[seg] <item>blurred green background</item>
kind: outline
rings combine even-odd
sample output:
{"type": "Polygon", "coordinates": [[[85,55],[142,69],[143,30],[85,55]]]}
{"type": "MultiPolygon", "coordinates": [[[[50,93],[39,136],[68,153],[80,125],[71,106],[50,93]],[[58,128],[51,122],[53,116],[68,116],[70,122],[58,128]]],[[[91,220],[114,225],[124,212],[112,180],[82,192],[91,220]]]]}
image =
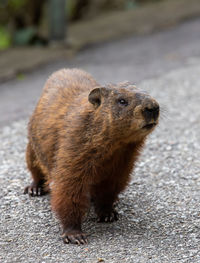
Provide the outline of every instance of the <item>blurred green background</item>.
{"type": "MultiPolygon", "coordinates": [[[[50,37],[49,30],[49,26],[52,14],[50,7],[53,1],[53,0],[0,0],[0,50],[4,50],[12,46],[22,46],[27,45],[42,46],[47,45],[50,37]]],[[[71,23],[77,23],[75,21],[86,20],[99,15],[103,13],[115,10],[125,10],[138,8],[139,6],[148,4],[150,2],[155,2],[166,1],[164,0],[63,0],[65,19],[64,23],[68,22],[71,23]]],[[[54,0],[55,4],[56,0],[54,0]]]]}

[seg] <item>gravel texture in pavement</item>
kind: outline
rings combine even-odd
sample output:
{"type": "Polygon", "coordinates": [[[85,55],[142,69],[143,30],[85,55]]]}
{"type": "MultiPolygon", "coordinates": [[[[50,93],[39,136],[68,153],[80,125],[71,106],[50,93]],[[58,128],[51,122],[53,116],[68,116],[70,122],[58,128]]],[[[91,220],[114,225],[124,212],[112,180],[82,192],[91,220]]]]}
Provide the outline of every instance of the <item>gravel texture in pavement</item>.
{"type": "Polygon", "coordinates": [[[167,30],[144,36],[133,36],[129,38],[113,41],[99,45],[91,46],[82,51],[70,60],[60,60],[55,63],[50,63],[44,67],[39,67],[30,74],[22,75],[22,79],[14,80],[9,81],[0,85],[0,127],[4,126],[22,118],[27,118],[32,110],[40,94],[45,81],[52,72],[64,67],[79,67],[91,73],[102,84],[109,82],[115,82],[127,80],[132,81],[137,84],[145,79],[160,76],[173,69],[184,67],[193,63],[200,58],[200,18],[188,21],[177,26],[169,28],[167,30]]]}
{"type": "Polygon", "coordinates": [[[0,203],[1,207],[0,226],[0,262],[5,263],[35,262],[36,263],[74,262],[93,263],[98,262],[119,263],[123,262],[144,263],[200,263],[200,145],[200,62],[193,65],[173,71],[163,76],[141,82],[138,87],[149,92],[160,102],[162,110],[160,125],[149,138],[135,169],[131,183],[125,192],[121,194],[118,209],[120,217],[118,222],[107,224],[95,223],[95,217],[92,208],[83,225],[83,230],[88,233],[89,244],[81,246],[63,244],[61,237],[61,230],[58,221],[50,210],[49,196],[30,198],[22,193],[24,186],[30,182],[30,176],[26,168],[24,157],[26,142],[26,129],[27,121],[23,120],[1,128],[0,133],[1,146],[0,151],[0,203]]]}

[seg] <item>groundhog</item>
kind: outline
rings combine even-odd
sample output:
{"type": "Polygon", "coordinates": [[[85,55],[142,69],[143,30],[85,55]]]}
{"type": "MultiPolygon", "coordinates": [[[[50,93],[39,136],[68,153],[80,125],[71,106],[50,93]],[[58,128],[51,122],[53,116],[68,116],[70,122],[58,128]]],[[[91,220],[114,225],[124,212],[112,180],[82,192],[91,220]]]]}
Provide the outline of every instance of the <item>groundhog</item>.
{"type": "Polygon", "coordinates": [[[117,84],[111,84],[103,86],[99,85],[91,75],[79,69],[63,69],[52,74],[46,83],[43,92],[30,120],[28,128],[28,142],[26,156],[27,164],[33,178],[31,185],[26,187],[24,192],[32,196],[42,195],[50,191],[52,209],[60,220],[63,228],[62,238],[65,243],[82,244],[87,243],[87,236],[82,232],[81,225],[83,219],[92,201],[98,217],[98,222],[111,222],[118,219],[118,215],[113,205],[117,199],[120,192],[124,190],[130,179],[131,172],[143,146],[146,138],[154,129],[158,123],[159,115],[159,104],[154,99],[144,92],[140,91],[129,82],[125,82],[117,84]]]}

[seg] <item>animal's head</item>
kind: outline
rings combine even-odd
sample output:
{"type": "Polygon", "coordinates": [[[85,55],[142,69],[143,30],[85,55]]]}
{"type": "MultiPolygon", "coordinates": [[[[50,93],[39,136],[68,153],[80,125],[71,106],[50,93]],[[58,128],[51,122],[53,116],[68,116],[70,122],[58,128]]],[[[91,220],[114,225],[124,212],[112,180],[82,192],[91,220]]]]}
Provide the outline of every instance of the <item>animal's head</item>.
{"type": "Polygon", "coordinates": [[[129,83],[123,83],[116,85],[109,85],[105,87],[96,88],[91,91],[88,97],[89,102],[93,105],[94,108],[96,119],[99,120],[103,118],[103,124],[102,129],[106,132],[109,137],[115,138],[123,142],[132,142],[141,140],[145,138],[155,128],[158,123],[159,115],[159,105],[156,100],[144,92],[140,91],[134,86],[129,83]]]}

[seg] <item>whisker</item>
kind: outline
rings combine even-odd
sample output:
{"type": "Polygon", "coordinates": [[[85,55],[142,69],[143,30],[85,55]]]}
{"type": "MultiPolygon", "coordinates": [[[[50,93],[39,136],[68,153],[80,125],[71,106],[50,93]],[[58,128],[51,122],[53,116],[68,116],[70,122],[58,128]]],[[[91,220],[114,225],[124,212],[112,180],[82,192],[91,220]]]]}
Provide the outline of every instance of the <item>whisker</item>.
{"type": "Polygon", "coordinates": [[[170,120],[169,113],[169,112],[166,105],[162,104],[160,106],[160,118],[161,120],[165,120],[169,121],[170,120]]]}

